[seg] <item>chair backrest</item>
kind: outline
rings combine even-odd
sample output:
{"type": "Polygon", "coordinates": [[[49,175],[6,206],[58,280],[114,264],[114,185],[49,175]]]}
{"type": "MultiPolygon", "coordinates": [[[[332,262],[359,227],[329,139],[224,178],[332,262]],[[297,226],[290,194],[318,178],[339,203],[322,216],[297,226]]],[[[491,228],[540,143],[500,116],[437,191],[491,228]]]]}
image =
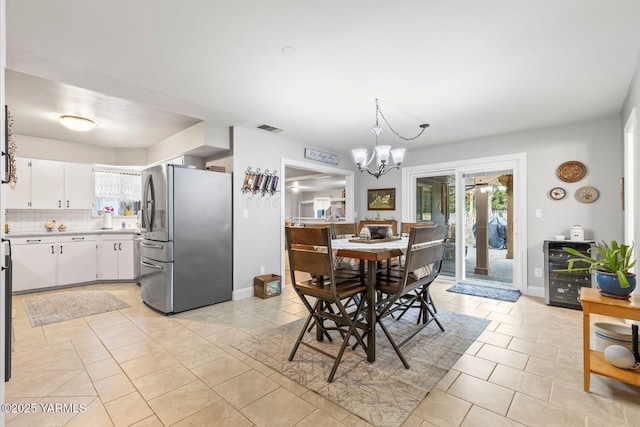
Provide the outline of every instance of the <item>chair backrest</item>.
{"type": "Polygon", "coordinates": [[[354,223],[346,223],[340,222],[333,224],[333,238],[340,238],[357,236],[358,232],[357,229],[357,225],[354,223]]]}
{"type": "Polygon", "coordinates": [[[411,228],[403,275],[402,293],[409,287],[414,288],[431,282],[439,275],[444,254],[444,249],[448,230],[447,226],[440,225],[435,227],[415,227],[411,228]],[[421,271],[425,275],[420,275],[421,271]]]}
{"type": "Polygon", "coordinates": [[[286,228],[285,233],[289,257],[289,265],[291,273],[292,283],[296,284],[295,272],[302,272],[307,273],[313,276],[318,276],[330,278],[333,283],[333,259],[331,245],[331,231],[329,227],[300,227],[298,228],[286,228]]]}
{"type": "Polygon", "coordinates": [[[430,222],[403,222],[401,225],[401,231],[402,235],[409,235],[410,231],[412,227],[435,227],[436,223],[432,222],[428,221],[430,222]]]}

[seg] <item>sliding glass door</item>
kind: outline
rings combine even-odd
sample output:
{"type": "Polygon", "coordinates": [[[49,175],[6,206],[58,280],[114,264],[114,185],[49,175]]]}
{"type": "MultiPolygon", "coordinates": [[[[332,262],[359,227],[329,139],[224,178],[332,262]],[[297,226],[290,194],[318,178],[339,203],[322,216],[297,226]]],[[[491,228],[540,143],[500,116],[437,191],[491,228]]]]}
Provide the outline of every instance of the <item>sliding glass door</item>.
{"type": "Polygon", "coordinates": [[[456,281],[499,287],[515,288],[524,291],[526,284],[526,234],[519,231],[518,223],[526,224],[526,199],[525,195],[526,157],[523,153],[508,156],[412,167],[403,169],[403,188],[408,189],[403,194],[403,221],[410,222],[430,221],[450,226],[450,238],[447,246],[441,275],[456,281]]]}
{"type": "Polygon", "coordinates": [[[450,226],[450,239],[445,250],[445,261],[442,268],[441,274],[448,276],[455,277],[455,207],[455,174],[444,174],[444,175],[417,177],[416,184],[415,221],[410,222],[431,222],[441,225],[446,225],[450,226]]]}
{"type": "Polygon", "coordinates": [[[464,203],[464,217],[465,261],[462,267],[462,281],[499,286],[513,286],[513,223],[508,219],[512,218],[513,207],[510,201],[513,197],[513,177],[511,171],[493,171],[495,172],[463,173],[461,178],[464,183],[465,192],[464,203]]]}

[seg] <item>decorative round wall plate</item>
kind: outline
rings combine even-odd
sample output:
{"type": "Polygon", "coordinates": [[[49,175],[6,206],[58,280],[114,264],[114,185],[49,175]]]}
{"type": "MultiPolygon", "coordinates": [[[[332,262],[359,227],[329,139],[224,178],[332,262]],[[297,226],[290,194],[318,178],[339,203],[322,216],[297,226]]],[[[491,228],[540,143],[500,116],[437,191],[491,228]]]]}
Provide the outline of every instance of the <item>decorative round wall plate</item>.
{"type": "Polygon", "coordinates": [[[566,195],[566,190],[560,187],[556,187],[552,189],[551,189],[549,193],[550,197],[555,200],[559,200],[563,199],[566,195]]]}
{"type": "Polygon", "coordinates": [[[580,162],[576,161],[569,161],[560,165],[557,170],[557,175],[562,181],[567,182],[576,182],[582,179],[586,174],[586,168],[584,164],[580,162]]]}
{"type": "Polygon", "coordinates": [[[591,186],[584,186],[577,189],[575,193],[575,196],[577,200],[583,203],[591,203],[597,200],[599,196],[599,193],[597,189],[591,186]]]}

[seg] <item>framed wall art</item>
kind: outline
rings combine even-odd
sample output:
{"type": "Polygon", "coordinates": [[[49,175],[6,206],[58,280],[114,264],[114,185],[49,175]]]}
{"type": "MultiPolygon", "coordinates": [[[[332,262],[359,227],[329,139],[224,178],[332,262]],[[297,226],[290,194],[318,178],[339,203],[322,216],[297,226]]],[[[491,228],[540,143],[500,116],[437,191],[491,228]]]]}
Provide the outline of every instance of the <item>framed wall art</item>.
{"type": "Polygon", "coordinates": [[[368,210],[396,210],[396,199],[395,188],[386,188],[384,189],[367,189],[367,202],[368,210]]]}

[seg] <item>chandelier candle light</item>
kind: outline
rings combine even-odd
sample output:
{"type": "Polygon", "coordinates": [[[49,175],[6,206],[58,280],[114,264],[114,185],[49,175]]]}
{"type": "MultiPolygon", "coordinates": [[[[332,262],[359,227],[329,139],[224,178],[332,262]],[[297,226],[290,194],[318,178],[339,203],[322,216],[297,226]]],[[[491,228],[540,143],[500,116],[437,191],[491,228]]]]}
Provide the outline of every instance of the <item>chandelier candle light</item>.
{"type": "Polygon", "coordinates": [[[419,137],[430,124],[420,124],[421,131],[414,137],[410,138],[406,138],[398,134],[390,125],[380,109],[377,98],[376,101],[376,120],[375,125],[371,131],[375,136],[375,148],[368,160],[368,150],[363,148],[351,150],[358,169],[362,172],[366,171],[371,175],[378,178],[391,170],[399,168],[404,158],[405,148],[392,149],[391,145],[378,145],[378,137],[382,129],[379,125],[379,116],[381,117],[394,134],[404,140],[409,141],[413,140],[419,137]],[[369,166],[373,161],[375,157],[377,169],[372,171],[369,166]],[[391,156],[394,165],[390,167],[389,157],[391,156]]]}

